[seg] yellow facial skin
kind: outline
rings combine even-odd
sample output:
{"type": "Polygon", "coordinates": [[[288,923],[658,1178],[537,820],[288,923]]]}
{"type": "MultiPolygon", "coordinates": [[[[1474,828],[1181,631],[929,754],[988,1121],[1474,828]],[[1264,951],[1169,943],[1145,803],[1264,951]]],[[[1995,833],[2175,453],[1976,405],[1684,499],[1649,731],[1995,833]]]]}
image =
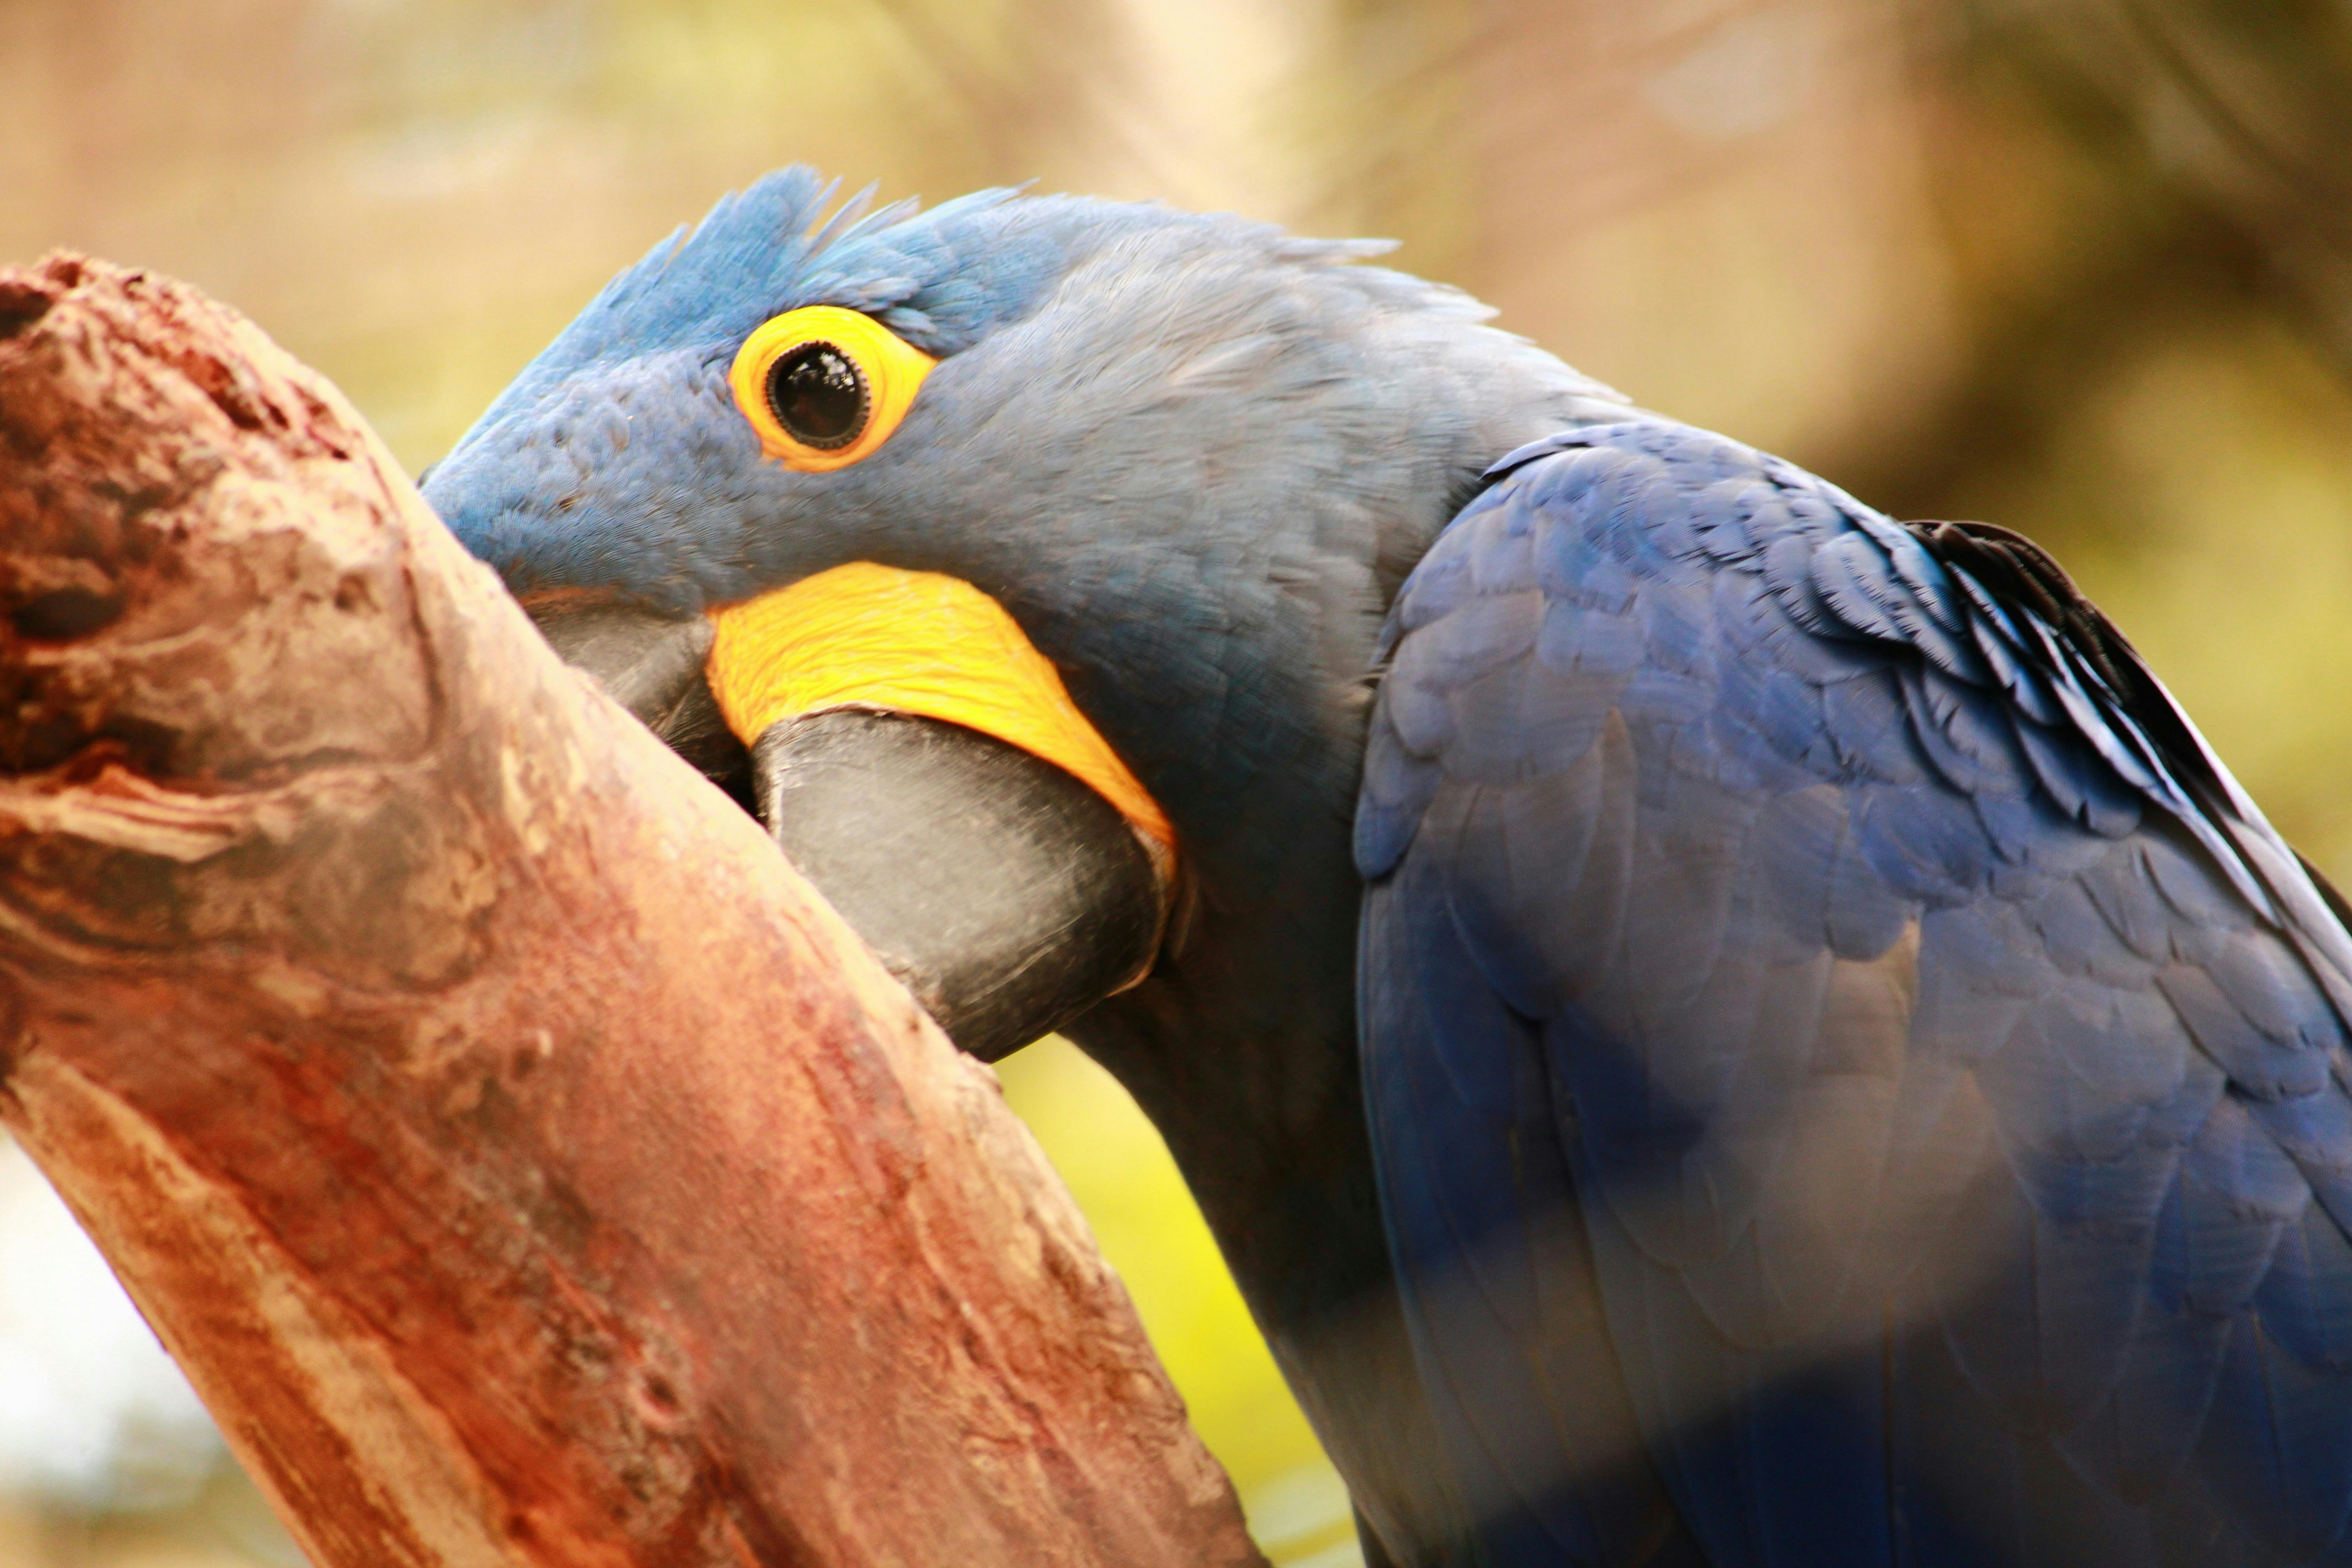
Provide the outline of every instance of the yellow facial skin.
{"type": "Polygon", "coordinates": [[[710,688],[731,731],[749,746],[779,720],[839,708],[860,708],[929,716],[987,733],[1065,769],[1117,807],[1142,838],[1165,879],[1173,868],[1175,832],[1160,805],[1073,702],[1058,673],[996,601],[956,578],[862,563],[841,566],[747,603],[709,612],[717,635],[706,667],[710,688]]]}
{"type": "Polygon", "coordinates": [[[861,461],[887,441],[911,405],[921,383],[938,361],[904,342],[869,316],[835,306],[811,306],[789,311],[762,323],[741,345],[730,369],[730,384],[740,411],[758,433],[764,454],[797,470],[814,473],[832,472],[861,461]],[[773,373],[813,346],[829,347],[853,369],[865,392],[862,425],[841,445],[814,445],[789,428],[777,405],[773,373]]]}

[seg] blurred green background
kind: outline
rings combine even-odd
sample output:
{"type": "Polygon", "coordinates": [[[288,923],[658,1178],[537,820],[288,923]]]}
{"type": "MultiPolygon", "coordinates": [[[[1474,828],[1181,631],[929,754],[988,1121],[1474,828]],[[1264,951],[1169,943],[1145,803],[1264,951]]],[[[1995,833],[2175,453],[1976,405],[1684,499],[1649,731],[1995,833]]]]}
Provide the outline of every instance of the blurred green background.
{"type": "MultiPolygon", "coordinates": [[[[413,468],[432,459],[612,272],[761,169],[801,159],[894,196],[1013,182],[1247,212],[1309,231],[1398,237],[1398,265],[1471,289],[1523,332],[1647,404],[1788,455],[1901,515],[1985,518],[2029,531],[2057,553],[2137,643],[2286,834],[2340,880],[2352,877],[2352,12],[2333,0],[0,0],[0,262],[65,245],[187,277],[234,303],[341,384],[413,468]]],[[[1053,1042],[1007,1063],[1003,1081],[1072,1184],[1276,1560],[1330,1568],[1353,1561],[1342,1496],[1276,1377],[1154,1136],[1114,1084],[1053,1042]]],[[[217,1453],[126,1393],[133,1357],[91,1356],[122,1386],[73,1384],[62,1352],[5,1339],[68,1264],[0,1233],[0,1543],[5,1567],[290,1562],[217,1453]],[[114,1412],[75,1438],[73,1471],[8,1457],[62,1453],[59,1412],[114,1412]]]]}

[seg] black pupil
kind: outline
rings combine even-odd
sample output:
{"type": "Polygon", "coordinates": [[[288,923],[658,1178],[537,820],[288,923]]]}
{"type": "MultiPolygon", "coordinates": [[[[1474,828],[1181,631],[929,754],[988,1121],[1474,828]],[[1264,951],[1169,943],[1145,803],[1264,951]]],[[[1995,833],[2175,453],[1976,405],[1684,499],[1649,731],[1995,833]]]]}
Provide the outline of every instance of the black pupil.
{"type": "Polygon", "coordinates": [[[846,354],[831,343],[817,342],[803,345],[776,360],[767,374],[767,395],[771,408],[779,424],[796,439],[816,449],[834,449],[851,445],[864,430],[867,417],[868,394],[865,377],[846,354]]]}

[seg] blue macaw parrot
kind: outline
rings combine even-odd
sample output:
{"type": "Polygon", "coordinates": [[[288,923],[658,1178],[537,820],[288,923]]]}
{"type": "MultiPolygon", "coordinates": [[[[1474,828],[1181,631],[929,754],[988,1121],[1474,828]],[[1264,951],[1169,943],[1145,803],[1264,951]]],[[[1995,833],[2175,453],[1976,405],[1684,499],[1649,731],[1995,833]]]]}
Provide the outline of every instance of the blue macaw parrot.
{"type": "Polygon", "coordinates": [[[1360,262],[1378,247],[1298,239],[1239,218],[1004,191],[871,212],[796,169],[764,177],[615,279],[428,474],[425,494],[578,663],[751,807],[967,1047],[992,1057],[1058,1026],[1123,1080],[1167,1138],[1283,1368],[1353,1491],[1372,1563],[1827,1568],[2211,1568],[2352,1563],[2352,946],[2344,903],[2283,842],[2121,636],[2023,539],[1980,524],[1895,522],[1783,460],[1635,407],[1486,319],[1462,293],[1360,262]]]}

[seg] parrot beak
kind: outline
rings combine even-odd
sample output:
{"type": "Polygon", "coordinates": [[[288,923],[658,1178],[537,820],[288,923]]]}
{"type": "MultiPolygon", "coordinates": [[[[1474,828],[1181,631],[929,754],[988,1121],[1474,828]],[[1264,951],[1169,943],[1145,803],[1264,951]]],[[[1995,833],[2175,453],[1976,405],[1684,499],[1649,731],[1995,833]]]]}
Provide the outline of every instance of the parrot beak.
{"type": "Polygon", "coordinates": [[[1147,973],[1159,948],[1165,903],[1150,855],[1118,811],[1069,773],[991,734],[922,715],[843,708],[776,721],[751,749],[760,812],[784,851],[964,1051],[992,1062],[1065,1025],[1147,973]]]}
{"type": "Polygon", "coordinates": [[[749,806],[751,759],[719,711],[703,670],[716,636],[712,624],[701,616],[676,617],[594,595],[564,591],[526,599],[522,605],[560,658],[592,676],[606,692],[697,769],[749,806]]]}
{"type": "Polygon", "coordinates": [[[853,595],[820,580],[712,616],[672,617],[608,600],[566,594],[524,603],[552,647],[765,823],[785,854],[963,1050],[992,1062],[1066,1024],[1146,974],[1158,955],[1172,900],[1172,857],[1158,811],[1052,680],[1050,695],[1036,695],[1042,660],[1018,633],[939,646],[942,620],[860,578],[853,595]],[[985,693],[971,711],[942,702],[941,690],[985,693]],[[803,614],[814,601],[824,613],[813,631],[803,614]]]}

